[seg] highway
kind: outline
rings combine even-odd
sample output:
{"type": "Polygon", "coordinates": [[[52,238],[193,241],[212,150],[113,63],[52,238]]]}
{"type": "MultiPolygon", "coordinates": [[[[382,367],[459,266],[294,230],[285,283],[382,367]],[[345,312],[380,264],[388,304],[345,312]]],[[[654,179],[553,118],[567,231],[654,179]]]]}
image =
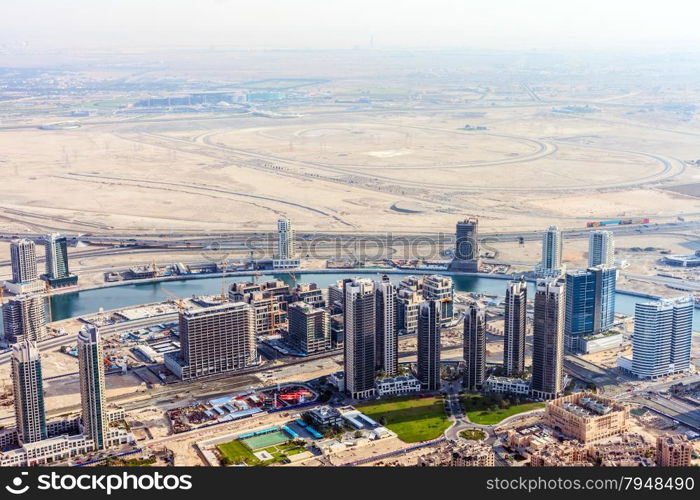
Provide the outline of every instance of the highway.
{"type": "MultiPolygon", "coordinates": [[[[66,236],[71,244],[82,243],[106,248],[98,248],[81,252],[75,256],[81,258],[103,256],[124,253],[190,252],[194,250],[208,250],[219,252],[227,250],[242,252],[252,250],[273,251],[277,244],[277,232],[232,232],[230,233],[168,234],[152,235],[140,233],[128,234],[67,233],[66,236]]],[[[297,241],[300,254],[325,250],[335,250],[326,255],[336,255],[339,249],[346,250],[353,249],[355,244],[371,245],[373,251],[378,245],[382,248],[398,247],[413,248],[431,242],[445,249],[454,246],[455,236],[451,233],[423,233],[313,232],[297,232],[297,241]]],[[[700,229],[700,221],[670,222],[656,224],[611,226],[605,228],[617,235],[674,234],[700,229]]],[[[542,231],[524,231],[520,232],[483,232],[479,237],[483,245],[500,242],[535,241],[542,239],[542,231]]],[[[562,230],[562,237],[567,240],[587,238],[592,228],[562,230]]],[[[5,233],[0,233],[0,240],[7,241],[20,237],[40,241],[44,233],[5,233]]],[[[0,266],[9,266],[9,260],[1,260],[0,266]]]]}

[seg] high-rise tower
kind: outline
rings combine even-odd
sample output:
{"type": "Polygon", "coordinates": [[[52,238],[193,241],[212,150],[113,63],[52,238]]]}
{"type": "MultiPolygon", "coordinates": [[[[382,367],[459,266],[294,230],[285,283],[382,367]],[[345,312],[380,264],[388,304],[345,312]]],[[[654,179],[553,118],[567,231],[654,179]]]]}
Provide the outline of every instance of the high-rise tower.
{"type": "Polygon", "coordinates": [[[418,377],[424,390],[431,391],[436,391],[440,389],[440,329],[440,316],[441,312],[440,301],[436,300],[427,300],[420,304],[418,323],[417,346],[417,367],[418,377]]]}
{"type": "Polygon", "coordinates": [[[96,326],[88,324],[81,329],[78,336],[78,353],[83,432],[86,437],[93,440],[96,449],[103,449],[107,446],[108,428],[109,424],[106,415],[106,398],[104,364],[104,354],[101,336],[96,326]]]}
{"type": "Polygon", "coordinates": [[[536,285],[533,336],[532,392],[537,398],[550,399],[557,397],[563,390],[564,321],[565,291],[565,280],[552,278],[538,280],[536,285]]]}
{"type": "Polygon", "coordinates": [[[503,365],[507,376],[512,377],[517,377],[521,376],[525,368],[525,342],[527,323],[526,315],[527,307],[527,284],[524,279],[519,279],[521,280],[509,282],[506,290],[505,305],[504,336],[504,344],[503,365]]]}
{"type": "Polygon", "coordinates": [[[37,293],[30,293],[16,296],[8,300],[2,308],[4,336],[8,343],[13,343],[25,340],[39,341],[44,339],[47,333],[46,320],[45,297],[37,293]]]}
{"type": "Polygon", "coordinates": [[[375,392],[376,344],[376,312],[375,283],[368,279],[358,278],[344,281],[344,301],[343,310],[345,329],[345,379],[347,392],[354,398],[361,399],[373,396],[375,392]]]}
{"type": "Polygon", "coordinates": [[[690,367],[694,306],[692,297],[684,297],[676,299],[671,299],[635,304],[635,323],[633,341],[633,350],[632,371],[638,378],[655,378],[675,373],[687,371],[690,367]]]}
{"type": "Polygon", "coordinates": [[[541,261],[536,270],[539,276],[546,277],[558,277],[564,270],[562,263],[562,238],[561,233],[556,226],[551,226],[543,233],[542,248],[542,254],[541,261]]]}
{"type": "Polygon", "coordinates": [[[472,303],[466,308],[464,323],[463,354],[466,369],[465,376],[465,387],[470,390],[478,390],[483,384],[485,376],[486,358],[486,312],[485,307],[478,303],[472,303]]]}
{"type": "Polygon", "coordinates": [[[35,342],[26,340],[12,346],[11,371],[14,390],[16,425],[20,443],[25,444],[47,439],[47,434],[40,353],[35,342]]]}
{"type": "Polygon", "coordinates": [[[614,267],[614,256],[615,246],[613,232],[606,230],[596,230],[589,233],[589,245],[588,266],[592,267],[600,265],[604,265],[610,267],[614,267]]]}
{"type": "Polygon", "coordinates": [[[386,274],[377,285],[376,290],[376,352],[375,359],[377,370],[381,370],[385,375],[390,376],[396,375],[398,371],[398,304],[396,288],[392,285],[386,274]]]}

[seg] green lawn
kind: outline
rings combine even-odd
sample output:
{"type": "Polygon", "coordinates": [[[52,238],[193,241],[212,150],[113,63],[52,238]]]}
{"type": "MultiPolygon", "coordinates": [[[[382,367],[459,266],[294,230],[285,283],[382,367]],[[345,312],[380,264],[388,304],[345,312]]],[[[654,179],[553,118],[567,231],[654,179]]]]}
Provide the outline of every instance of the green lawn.
{"type": "Polygon", "coordinates": [[[506,418],[517,414],[544,407],[546,404],[539,402],[533,402],[516,405],[513,405],[505,409],[498,409],[494,411],[490,411],[487,409],[483,409],[468,411],[467,415],[470,421],[477,424],[486,425],[494,425],[500,422],[506,418]]]}
{"type": "Polygon", "coordinates": [[[437,438],[451,425],[445,413],[442,398],[436,397],[419,398],[412,396],[386,399],[378,402],[370,402],[358,405],[357,409],[378,422],[386,422],[386,427],[395,432],[402,441],[409,443],[425,441],[437,438]]]}
{"type": "Polygon", "coordinates": [[[244,463],[248,465],[259,465],[261,462],[245,444],[239,440],[235,440],[230,442],[217,445],[218,450],[234,464],[244,463]]]}
{"type": "Polygon", "coordinates": [[[256,457],[247,444],[240,440],[235,440],[230,442],[218,445],[217,447],[221,454],[229,459],[232,464],[237,464],[244,463],[250,466],[260,465],[265,466],[275,463],[283,462],[288,457],[306,451],[306,448],[289,442],[278,445],[265,448],[265,450],[273,456],[271,460],[262,461],[256,457]]]}
{"type": "Polygon", "coordinates": [[[468,440],[478,441],[486,438],[486,434],[484,431],[477,429],[466,429],[468,430],[461,431],[460,434],[461,437],[468,440]]]}

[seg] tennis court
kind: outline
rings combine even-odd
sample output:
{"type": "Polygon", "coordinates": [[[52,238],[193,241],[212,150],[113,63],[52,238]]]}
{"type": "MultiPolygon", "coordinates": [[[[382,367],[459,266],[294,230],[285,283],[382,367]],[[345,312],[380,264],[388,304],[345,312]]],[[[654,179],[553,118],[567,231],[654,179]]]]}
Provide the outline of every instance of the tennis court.
{"type": "Polygon", "coordinates": [[[290,439],[282,430],[275,431],[241,440],[245,444],[252,450],[257,450],[284,443],[290,439]]]}

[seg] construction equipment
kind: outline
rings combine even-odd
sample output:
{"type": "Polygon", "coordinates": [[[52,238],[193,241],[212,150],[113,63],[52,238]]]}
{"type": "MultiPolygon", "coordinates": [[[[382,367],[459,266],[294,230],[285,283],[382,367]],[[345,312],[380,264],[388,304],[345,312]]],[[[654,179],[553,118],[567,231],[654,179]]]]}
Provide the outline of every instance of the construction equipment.
{"type": "Polygon", "coordinates": [[[167,295],[170,296],[172,301],[176,306],[179,312],[182,312],[185,308],[185,300],[166,289],[162,287],[161,286],[161,290],[167,295]]]}

